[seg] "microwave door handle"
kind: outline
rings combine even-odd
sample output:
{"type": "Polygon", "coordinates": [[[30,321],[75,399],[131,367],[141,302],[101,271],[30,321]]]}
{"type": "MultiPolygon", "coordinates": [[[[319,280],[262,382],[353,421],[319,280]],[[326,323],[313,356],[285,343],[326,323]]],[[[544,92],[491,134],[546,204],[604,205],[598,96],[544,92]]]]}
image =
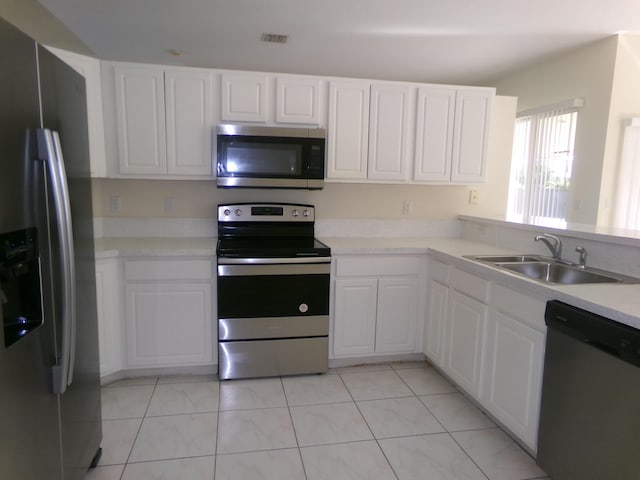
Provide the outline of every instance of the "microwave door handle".
{"type": "Polygon", "coordinates": [[[45,171],[50,184],[53,202],[53,209],[51,213],[55,220],[58,244],[58,261],[60,265],[59,279],[56,279],[62,287],[62,292],[59,299],[62,307],[62,342],[59,364],[53,367],[53,389],[55,394],[62,394],[72,382],[75,359],[76,313],[75,290],[75,261],[69,192],[59,136],[57,132],[46,129],[38,129],[38,146],[44,149],[44,157],[45,171]]]}

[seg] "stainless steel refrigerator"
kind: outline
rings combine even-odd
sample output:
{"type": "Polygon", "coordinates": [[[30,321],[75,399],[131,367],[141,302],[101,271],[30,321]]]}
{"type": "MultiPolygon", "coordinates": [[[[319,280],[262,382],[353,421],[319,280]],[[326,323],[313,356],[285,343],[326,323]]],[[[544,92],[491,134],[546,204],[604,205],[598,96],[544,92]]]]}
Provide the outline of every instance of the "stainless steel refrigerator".
{"type": "Polygon", "coordinates": [[[90,465],[99,459],[102,438],[94,256],[85,79],[31,39],[0,17],[0,479],[31,480],[83,479],[90,465]]]}

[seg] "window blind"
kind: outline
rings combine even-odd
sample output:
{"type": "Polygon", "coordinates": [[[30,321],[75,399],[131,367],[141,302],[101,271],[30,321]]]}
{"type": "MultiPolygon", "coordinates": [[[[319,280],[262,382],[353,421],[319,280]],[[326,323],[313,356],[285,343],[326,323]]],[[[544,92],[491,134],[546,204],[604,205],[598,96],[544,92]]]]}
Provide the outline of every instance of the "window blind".
{"type": "Polygon", "coordinates": [[[566,220],[570,184],[574,155],[574,145],[578,106],[582,103],[575,101],[565,102],[548,108],[524,112],[518,116],[516,121],[508,206],[508,216],[515,220],[553,225],[562,225],[566,220]]]}
{"type": "Polygon", "coordinates": [[[636,230],[640,230],[640,118],[633,118],[627,122],[624,132],[615,205],[614,225],[619,228],[636,230]]]}

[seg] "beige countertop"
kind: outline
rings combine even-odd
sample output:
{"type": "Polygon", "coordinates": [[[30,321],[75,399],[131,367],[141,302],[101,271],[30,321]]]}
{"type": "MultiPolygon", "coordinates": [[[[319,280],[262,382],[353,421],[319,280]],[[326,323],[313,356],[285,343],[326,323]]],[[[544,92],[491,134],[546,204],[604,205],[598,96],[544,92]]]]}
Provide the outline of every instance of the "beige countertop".
{"type": "Polygon", "coordinates": [[[330,246],[334,255],[347,254],[418,254],[427,253],[438,259],[457,265],[497,283],[510,287],[526,291],[530,294],[542,299],[555,299],[598,314],[627,325],[640,329],[640,284],[631,285],[615,284],[548,285],[462,257],[466,255],[509,254],[516,253],[525,254],[530,252],[512,250],[487,244],[455,238],[336,238],[320,238],[323,242],[330,246]]]}
{"type": "Polygon", "coordinates": [[[192,238],[186,237],[153,237],[149,238],[95,238],[95,253],[96,259],[123,256],[129,257],[140,256],[208,256],[215,257],[217,238],[205,237],[196,237],[192,238]]]}
{"type": "MultiPolygon", "coordinates": [[[[362,254],[429,254],[436,258],[464,268],[497,283],[522,290],[541,299],[556,299],[610,318],[624,324],[640,329],[640,285],[600,284],[566,285],[547,285],[464,258],[463,255],[474,255],[523,253],[483,243],[455,238],[427,238],[423,237],[405,238],[388,238],[323,237],[319,239],[331,247],[333,255],[362,254]]],[[[201,256],[216,257],[216,237],[195,237],[155,238],[99,238],[95,240],[96,258],[158,256],[201,256]]]]}

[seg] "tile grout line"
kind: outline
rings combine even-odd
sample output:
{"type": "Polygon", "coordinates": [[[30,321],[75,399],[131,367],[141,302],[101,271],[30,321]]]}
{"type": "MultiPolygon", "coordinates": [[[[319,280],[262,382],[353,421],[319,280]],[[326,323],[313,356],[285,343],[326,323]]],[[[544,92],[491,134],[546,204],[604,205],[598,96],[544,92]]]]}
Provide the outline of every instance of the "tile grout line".
{"type": "Polygon", "coordinates": [[[124,467],[120,476],[120,480],[123,479],[129,463],[130,458],[137,441],[149,408],[151,403],[160,377],[156,377],[155,381],[153,384],[153,389],[150,396],[146,407],[142,417],[140,423],[130,450],[126,460],[125,459],[124,467]]]}
{"type": "Polygon", "coordinates": [[[302,467],[305,480],[307,480],[308,476],[306,471],[306,467],[303,458],[297,432],[296,430],[291,411],[291,406],[289,405],[289,401],[287,397],[286,390],[284,386],[284,382],[282,376],[280,376],[280,380],[285,400],[285,404],[286,404],[290,419],[298,453],[302,467]]]}
{"type": "Polygon", "coordinates": [[[362,413],[358,404],[354,398],[352,393],[347,386],[342,378],[342,374],[339,373],[340,379],[347,391],[351,397],[354,404],[370,432],[375,442],[392,472],[395,477],[399,480],[399,476],[391,463],[375,435],[371,427],[362,413]]]}
{"type": "MultiPolygon", "coordinates": [[[[470,455],[455,439],[449,430],[445,426],[422,401],[419,396],[405,381],[400,375],[398,375],[407,386],[415,395],[418,400],[432,416],[445,431],[440,433],[446,433],[451,439],[464,453],[478,469],[481,473],[486,479],[486,480],[490,480],[489,476],[485,473],[483,469],[472,459],[470,455]]],[[[454,384],[454,388],[456,388],[456,393],[460,393],[458,388],[454,384]]],[[[423,396],[429,395],[428,393],[423,396]]],[[[438,374],[441,375],[439,371],[438,374]]]]}
{"type": "Polygon", "coordinates": [[[218,382],[218,400],[216,422],[216,441],[214,453],[214,472],[212,480],[214,480],[217,475],[218,463],[218,452],[220,437],[220,418],[222,398],[222,381],[221,381],[218,372],[217,384],[218,382]]]}

